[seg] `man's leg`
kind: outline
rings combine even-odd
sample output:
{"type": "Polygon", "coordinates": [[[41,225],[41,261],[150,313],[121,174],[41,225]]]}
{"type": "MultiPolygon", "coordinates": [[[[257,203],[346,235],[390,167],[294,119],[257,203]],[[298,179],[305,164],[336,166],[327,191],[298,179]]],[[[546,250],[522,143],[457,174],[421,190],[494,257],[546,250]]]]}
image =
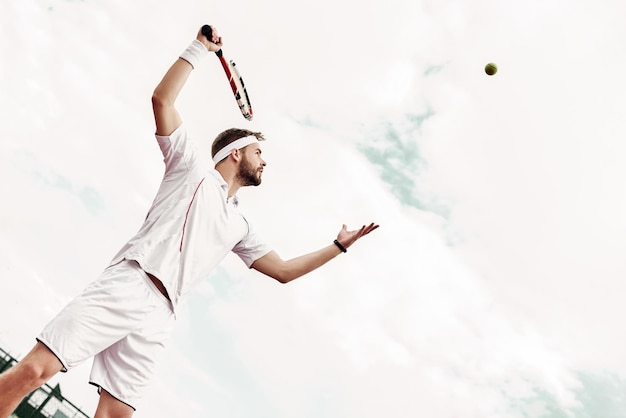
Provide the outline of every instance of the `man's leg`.
{"type": "Polygon", "coordinates": [[[106,390],[102,389],[100,392],[100,398],[94,418],[129,418],[134,414],[134,409],[110,395],[106,390]]]}
{"type": "Polygon", "coordinates": [[[0,418],[6,417],[13,412],[23,398],[31,392],[41,386],[63,368],[62,364],[58,359],[46,346],[38,341],[34,348],[20,361],[13,367],[0,375],[0,412],[0,418]]]}

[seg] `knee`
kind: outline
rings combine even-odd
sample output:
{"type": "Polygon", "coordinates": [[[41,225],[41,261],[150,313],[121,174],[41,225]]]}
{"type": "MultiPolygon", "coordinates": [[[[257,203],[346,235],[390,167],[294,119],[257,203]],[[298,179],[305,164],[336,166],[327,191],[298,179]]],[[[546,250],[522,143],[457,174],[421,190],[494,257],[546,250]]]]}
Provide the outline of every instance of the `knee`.
{"type": "Polygon", "coordinates": [[[59,360],[44,346],[38,344],[28,355],[14,366],[14,372],[17,376],[17,381],[26,386],[33,388],[41,386],[63,368],[59,360]]]}
{"type": "Polygon", "coordinates": [[[51,378],[56,372],[51,372],[42,364],[32,361],[25,360],[19,363],[15,367],[15,372],[17,379],[21,384],[30,388],[36,388],[41,386],[51,378]]]}

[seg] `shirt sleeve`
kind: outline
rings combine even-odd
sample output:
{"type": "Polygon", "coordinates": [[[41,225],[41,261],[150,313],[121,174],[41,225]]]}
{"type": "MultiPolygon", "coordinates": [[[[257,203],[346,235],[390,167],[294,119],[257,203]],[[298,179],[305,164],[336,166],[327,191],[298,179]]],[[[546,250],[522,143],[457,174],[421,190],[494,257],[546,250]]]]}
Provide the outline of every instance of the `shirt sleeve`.
{"type": "Polygon", "coordinates": [[[168,136],[155,135],[157,141],[163,155],[166,168],[166,174],[182,170],[189,170],[195,164],[197,157],[197,150],[194,143],[189,139],[185,125],[183,123],[168,136]]]}
{"type": "Polygon", "coordinates": [[[269,253],[271,251],[271,247],[259,237],[250,223],[246,220],[248,224],[248,232],[241,241],[236,244],[232,251],[239,256],[249,269],[252,265],[257,259],[258,259],[269,253]]]}

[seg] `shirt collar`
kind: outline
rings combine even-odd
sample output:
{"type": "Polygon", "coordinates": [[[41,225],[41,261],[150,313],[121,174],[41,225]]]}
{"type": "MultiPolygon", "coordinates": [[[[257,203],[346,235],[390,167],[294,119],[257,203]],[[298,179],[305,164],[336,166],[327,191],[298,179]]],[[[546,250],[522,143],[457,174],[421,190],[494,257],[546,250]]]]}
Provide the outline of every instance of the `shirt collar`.
{"type": "Polygon", "coordinates": [[[217,170],[213,169],[211,171],[210,169],[210,174],[218,181],[219,185],[225,193],[227,202],[232,202],[232,203],[236,208],[238,205],[238,199],[236,195],[232,196],[232,198],[228,199],[228,185],[227,183],[222,176],[217,170]]]}

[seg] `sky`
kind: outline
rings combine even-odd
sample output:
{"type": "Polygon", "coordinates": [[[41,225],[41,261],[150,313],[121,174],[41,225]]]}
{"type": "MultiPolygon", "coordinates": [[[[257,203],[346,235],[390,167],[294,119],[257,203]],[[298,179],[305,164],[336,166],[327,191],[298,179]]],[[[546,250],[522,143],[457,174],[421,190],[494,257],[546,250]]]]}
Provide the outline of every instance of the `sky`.
{"type": "MultiPolygon", "coordinates": [[[[195,69],[176,103],[186,126],[207,154],[215,134],[234,125],[264,132],[263,154],[267,163],[262,186],[239,191],[241,210],[284,259],[329,245],[345,222],[352,229],[373,221],[382,226],[325,266],[285,286],[247,268],[231,253],[182,309],[169,348],[148,393],[138,406],[136,417],[206,416],[245,417],[613,418],[626,416],[626,332],[624,328],[626,197],[623,186],[626,128],[623,122],[626,99],[625,3],[619,1],[403,0],[286,2],[281,0],[226,2],[183,0],[178,1],[6,0],[0,4],[0,116],[5,137],[0,143],[0,272],[0,346],[21,359],[47,321],[106,267],[115,253],[139,228],[162,176],[162,158],[155,142],[150,97],[161,77],[206,22],[215,26],[224,38],[224,55],[237,63],[252,102],[254,121],[246,121],[239,112],[217,59],[210,56],[195,69]],[[482,71],[487,62],[497,63],[499,72],[491,78],[482,71]]],[[[88,381],[90,361],[54,379],[68,399],[92,415],[99,397],[88,381]]]]}

